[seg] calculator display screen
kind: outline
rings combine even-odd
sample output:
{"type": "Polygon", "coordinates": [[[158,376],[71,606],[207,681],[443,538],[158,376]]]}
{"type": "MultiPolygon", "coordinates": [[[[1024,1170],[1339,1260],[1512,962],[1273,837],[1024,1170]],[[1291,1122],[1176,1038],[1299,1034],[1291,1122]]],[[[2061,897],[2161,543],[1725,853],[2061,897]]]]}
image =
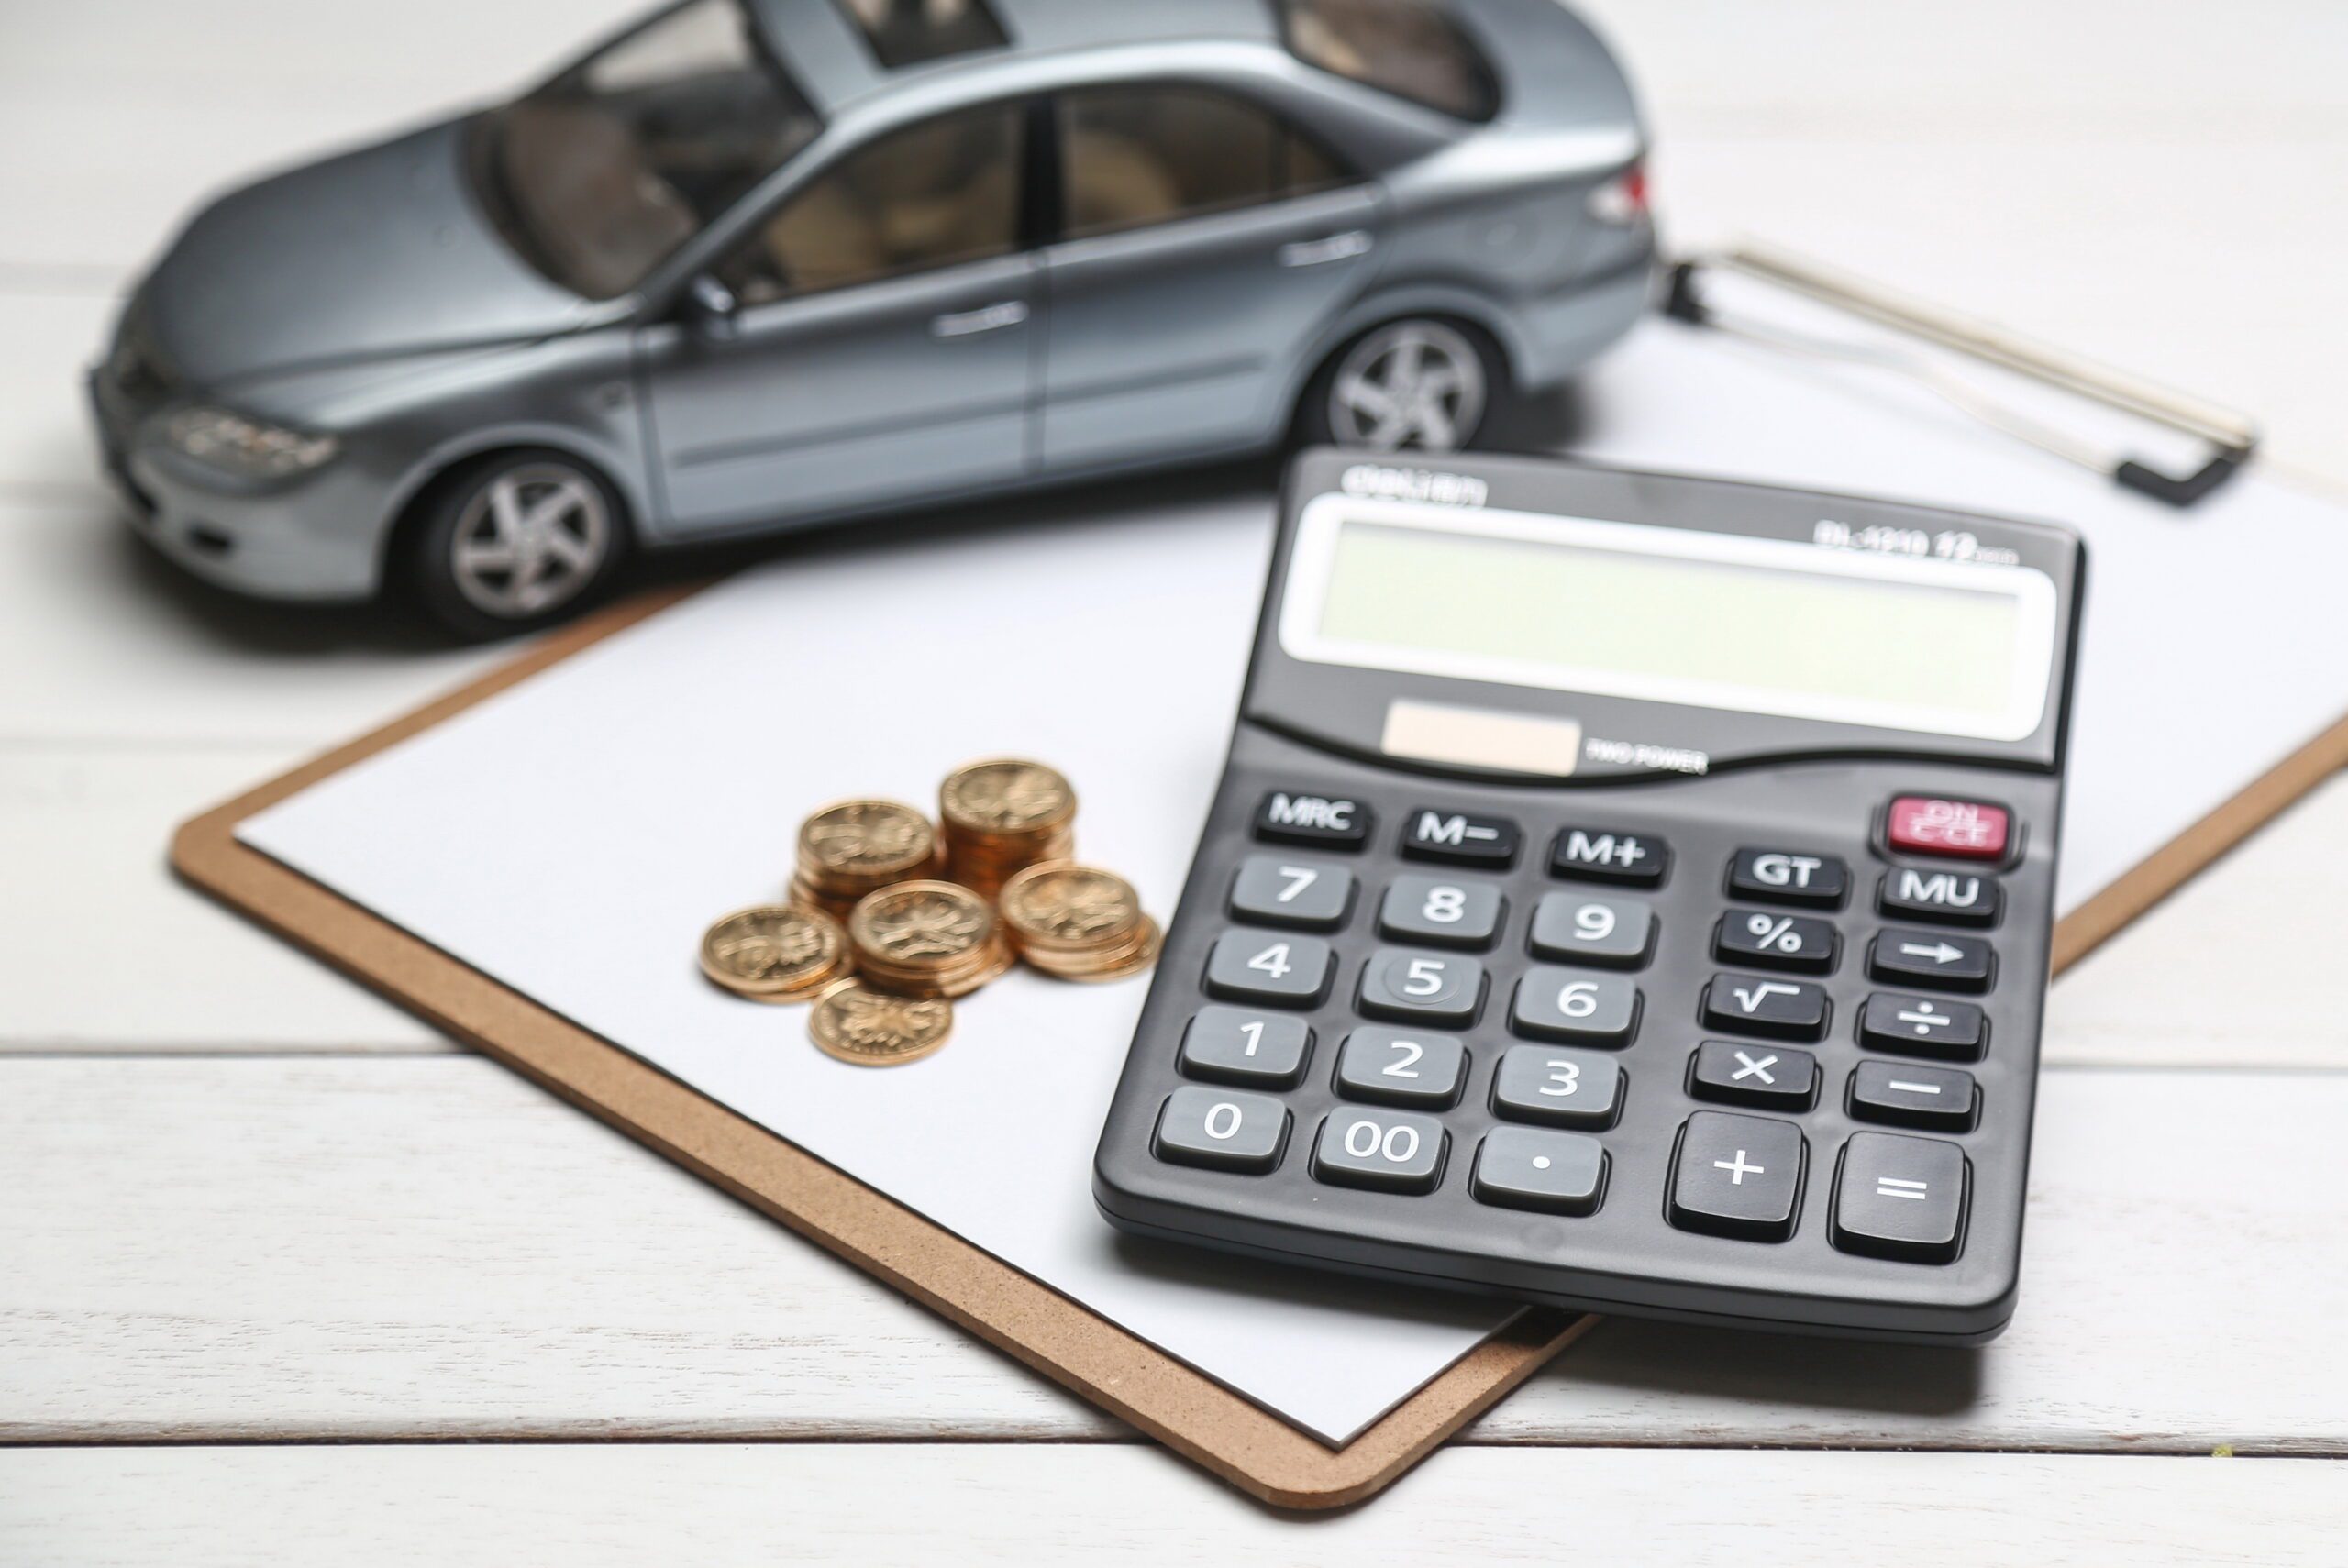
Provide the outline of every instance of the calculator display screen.
{"type": "Polygon", "coordinates": [[[2044,573],[2023,567],[1832,548],[1798,540],[1327,495],[1312,502],[1301,521],[1280,622],[1281,645],[1292,657],[1319,662],[1983,739],[2017,740],[2033,734],[2043,718],[2056,636],[2055,588],[2044,573]]]}

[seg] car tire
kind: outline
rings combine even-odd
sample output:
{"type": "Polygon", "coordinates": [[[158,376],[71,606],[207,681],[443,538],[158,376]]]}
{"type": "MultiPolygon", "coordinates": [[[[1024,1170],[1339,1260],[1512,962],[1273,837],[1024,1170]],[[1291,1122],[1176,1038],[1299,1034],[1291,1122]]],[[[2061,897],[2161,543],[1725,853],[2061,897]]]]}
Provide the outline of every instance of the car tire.
{"type": "Polygon", "coordinates": [[[1514,391],[1498,345],[1479,328],[1450,318],[1411,316],[1390,321],[1360,335],[1332,354],[1309,384],[1299,409],[1298,432],[1303,444],[1328,444],[1374,451],[1448,451],[1471,447],[1504,415],[1514,391]]]}
{"type": "Polygon", "coordinates": [[[467,640],[487,640],[526,632],[561,622],[592,602],[615,576],[629,547],[629,526],[623,502],[604,477],[576,458],[547,448],[497,453],[458,469],[426,495],[405,543],[405,577],[419,604],[435,619],[467,640]]]}

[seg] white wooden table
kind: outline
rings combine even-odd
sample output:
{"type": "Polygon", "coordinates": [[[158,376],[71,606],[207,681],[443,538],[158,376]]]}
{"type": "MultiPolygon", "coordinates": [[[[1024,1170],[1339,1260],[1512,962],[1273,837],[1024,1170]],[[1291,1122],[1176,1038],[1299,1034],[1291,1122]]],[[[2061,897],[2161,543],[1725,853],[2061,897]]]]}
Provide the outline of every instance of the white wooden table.
{"type": "MultiPolygon", "coordinates": [[[[75,383],[127,280],[199,193],[254,168],[524,80],[631,0],[347,6],[241,0],[195,6],[92,0],[0,13],[0,1562],[839,1561],[1028,1562],[1121,1551],[1180,1562],[2040,1562],[2348,1561],[2348,1030],[2338,974],[2348,887],[2348,787],[2335,781],[2056,987],[2022,1309],[2008,1336],[1983,1353],[1911,1353],[1610,1322],[1382,1500],[1335,1519],[1289,1519],[1256,1507],[784,1231],[173,887],[161,855],[176,819],[502,657],[445,651],[383,617],[268,613],[195,591],[140,555],[95,481],[75,383]]],[[[2249,407],[2270,422],[2278,459],[2348,478],[2337,272],[2348,232],[2348,10],[2332,0],[2248,0],[2219,10],[2132,0],[1984,0],[1961,7],[1606,0],[1600,17],[1639,70],[1658,129],[1657,200],[1682,241],[1754,231],[2249,407]]]]}

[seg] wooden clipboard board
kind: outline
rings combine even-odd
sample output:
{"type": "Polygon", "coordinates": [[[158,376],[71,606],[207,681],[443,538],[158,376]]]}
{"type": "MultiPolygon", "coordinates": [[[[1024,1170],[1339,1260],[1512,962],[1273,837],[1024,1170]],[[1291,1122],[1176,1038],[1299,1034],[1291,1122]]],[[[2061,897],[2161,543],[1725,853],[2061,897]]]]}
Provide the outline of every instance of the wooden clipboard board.
{"type": "MultiPolygon", "coordinates": [[[[183,824],[172,841],[171,865],[188,882],[459,1040],[524,1075],[1268,1504],[1309,1510],[1347,1506],[1380,1491],[1594,1325],[1598,1318],[1535,1308],[1469,1353],[1340,1449],[1332,1450],[1130,1333],[696,1091],[235,838],[242,821],[690,596],[690,586],[637,597],[554,634],[501,668],[183,824]]],[[[2058,974],[2348,762],[2346,717],[2058,923],[2053,966],[2058,974]]]]}

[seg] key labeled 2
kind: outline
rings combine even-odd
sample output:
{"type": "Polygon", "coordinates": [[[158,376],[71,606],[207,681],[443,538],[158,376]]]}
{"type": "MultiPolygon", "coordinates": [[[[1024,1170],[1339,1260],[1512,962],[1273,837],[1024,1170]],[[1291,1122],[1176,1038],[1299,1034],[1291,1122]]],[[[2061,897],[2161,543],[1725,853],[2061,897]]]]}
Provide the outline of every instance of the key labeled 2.
{"type": "Polygon", "coordinates": [[[1346,1098],[1412,1108],[1443,1109],[1456,1102],[1468,1070],[1468,1053],[1456,1037],[1437,1032],[1370,1025],[1352,1030],[1340,1047],[1335,1078],[1337,1093],[1346,1098]]]}

